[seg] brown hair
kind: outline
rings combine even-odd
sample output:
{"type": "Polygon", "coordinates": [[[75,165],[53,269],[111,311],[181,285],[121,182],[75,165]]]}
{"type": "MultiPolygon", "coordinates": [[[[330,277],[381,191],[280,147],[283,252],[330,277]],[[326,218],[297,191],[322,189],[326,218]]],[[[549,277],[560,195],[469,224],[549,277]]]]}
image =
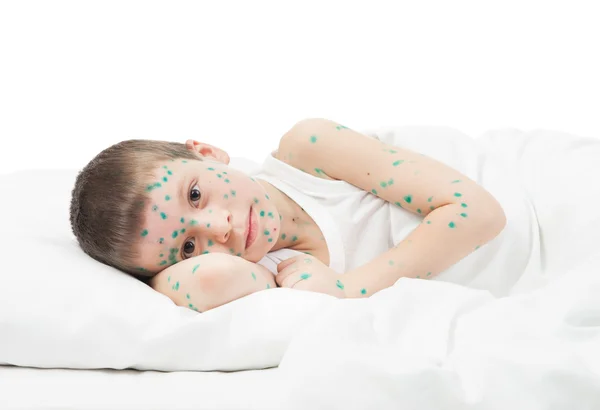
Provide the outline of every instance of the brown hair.
{"type": "Polygon", "coordinates": [[[139,257],[139,252],[135,246],[143,221],[143,210],[150,199],[146,187],[160,161],[180,159],[203,160],[186,148],[185,144],[173,142],[137,139],[133,139],[117,143],[102,151],[94,158],[78,173],[72,193],[70,209],[70,219],[72,230],[84,252],[98,261],[127,273],[146,283],[150,280],[149,272],[134,265],[133,260],[139,257]]]}

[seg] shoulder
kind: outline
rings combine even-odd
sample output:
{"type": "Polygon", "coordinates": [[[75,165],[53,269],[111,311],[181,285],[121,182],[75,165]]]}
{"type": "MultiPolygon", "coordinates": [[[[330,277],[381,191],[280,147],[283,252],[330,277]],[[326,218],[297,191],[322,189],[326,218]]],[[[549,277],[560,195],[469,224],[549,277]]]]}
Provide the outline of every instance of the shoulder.
{"type": "Polygon", "coordinates": [[[325,173],[323,169],[315,166],[307,150],[318,138],[317,134],[325,127],[330,127],[334,124],[340,128],[346,128],[323,118],[307,118],[298,122],[280,138],[278,150],[272,153],[273,157],[289,165],[313,176],[328,180],[340,180],[325,173]]]}

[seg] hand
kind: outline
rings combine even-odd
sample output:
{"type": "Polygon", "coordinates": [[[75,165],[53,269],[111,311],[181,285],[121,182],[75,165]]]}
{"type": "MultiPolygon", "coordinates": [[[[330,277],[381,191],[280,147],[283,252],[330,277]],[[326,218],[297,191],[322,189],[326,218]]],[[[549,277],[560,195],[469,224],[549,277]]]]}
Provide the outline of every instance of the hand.
{"type": "Polygon", "coordinates": [[[274,278],[280,287],[284,287],[327,294],[339,298],[345,298],[346,294],[344,290],[344,286],[341,280],[342,276],[334,271],[319,260],[311,255],[299,255],[281,262],[277,267],[278,275],[274,278]]]}

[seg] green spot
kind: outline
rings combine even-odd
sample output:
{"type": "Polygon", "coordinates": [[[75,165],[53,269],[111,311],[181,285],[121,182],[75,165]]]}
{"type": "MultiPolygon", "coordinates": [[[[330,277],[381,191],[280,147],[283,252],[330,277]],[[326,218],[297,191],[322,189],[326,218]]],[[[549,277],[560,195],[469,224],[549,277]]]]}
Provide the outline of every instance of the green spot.
{"type": "Polygon", "coordinates": [[[226,183],[230,183],[230,181],[227,177],[224,181],[226,183]]]}
{"type": "Polygon", "coordinates": [[[459,197],[461,197],[463,195],[459,193],[455,193],[454,196],[459,197]]]}
{"type": "Polygon", "coordinates": [[[234,190],[229,191],[231,192],[232,196],[236,196],[236,191],[234,190]]]}
{"type": "Polygon", "coordinates": [[[393,185],[394,182],[392,178],[390,178],[388,182],[388,185],[393,185]]]}
{"type": "MultiPolygon", "coordinates": [[[[168,282],[170,282],[171,276],[168,276],[168,282]]],[[[165,260],[165,262],[166,262],[166,261],[165,260]]]]}
{"type": "Polygon", "coordinates": [[[180,230],[181,235],[182,234],[185,233],[186,230],[184,229],[186,228],[180,230]]]}
{"type": "Polygon", "coordinates": [[[187,160],[182,160],[182,163],[187,163],[187,160]]]}
{"type": "Polygon", "coordinates": [[[172,238],[176,238],[178,236],[178,232],[176,229],[174,232],[173,230],[172,237],[172,238]]]}
{"type": "Polygon", "coordinates": [[[184,223],[184,219],[182,216],[180,219],[181,224],[182,223],[184,223]]]}
{"type": "Polygon", "coordinates": [[[452,181],[452,183],[457,183],[462,181],[459,180],[454,180],[456,181],[452,181]]]}
{"type": "Polygon", "coordinates": [[[163,167],[164,169],[168,169],[168,168],[165,164],[163,167]]]}
{"type": "Polygon", "coordinates": [[[203,254],[207,254],[211,253],[207,250],[202,253],[203,254]]]}
{"type": "Polygon", "coordinates": [[[377,191],[374,189],[373,188],[371,192],[375,195],[377,195],[377,191]]]}
{"type": "Polygon", "coordinates": [[[158,256],[162,258],[164,255],[163,253],[162,253],[158,256]]]}
{"type": "Polygon", "coordinates": [[[311,143],[316,143],[317,141],[317,136],[315,135],[311,136],[310,139],[311,143]]]}
{"type": "Polygon", "coordinates": [[[153,185],[148,185],[147,187],[147,191],[151,191],[156,188],[158,188],[162,186],[161,184],[157,182],[158,183],[151,184],[153,185]]]}
{"type": "Polygon", "coordinates": [[[461,216],[466,218],[468,215],[466,213],[462,213],[460,214],[461,216]]]}
{"type": "Polygon", "coordinates": [[[431,274],[431,272],[429,272],[428,271],[427,276],[430,276],[431,274]]]}
{"type": "Polygon", "coordinates": [[[298,240],[297,236],[293,236],[292,239],[293,242],[298,240]]]}
{"type": "Polygon", "coordinates": [[[264,217],[265,213],[263,209],[260,213],[260,216],[263,217],[264,217]]]}
{"type": "Polygon", "coordinates": [[[190,297],[189,292],[187,295],[186,293],[186,298],[189,299],[190,299],[190,297]]]}
{"type": "Polygon", "coordinates": [[[417,275],[416,278],[420,278],[420,275],[417,275]]]}
{"type": "Polygon", "coordinates": [[[222,174],[219,173],[217,174],[218,178],[222,178],[222,174]]]}
{"type": "Polygon", "coordinates": [[[340,280],[337,280],[336,285],[339,288],[343,290],[344,289],[344,285],[343,284],[340,280]]]}
{"type": "Polygon", "coordinates": [[[172,171],[169,170],[167,171],[168,175],[172,175],[172,171]]]}
{"type": "Polygon", "coordinates": [[[430,206],[430,210],[433,210],[431,211],[435,210],[434,206],[430,206]]]}
{"type": "Polygon", "coordinates": [[[163,244],[164,240],[165,239],[161,237],[160,239],[159,237],[159,243],[162,244],[163,244]]]}
{"type": "Polygon", "coordinates": [[[402,204],[401,206],[400,202],[395,202],[394,204],[402,208],[402,204]]]}
{"type": "Polygon", "coordinates": [[[476,250],[480,248],[480,246],[478,246],[474,249],[476,250]]]}
{"type": "Polygon", "coordinates": [[[281,237],[284,241],[285,240],[287,235],[286,234],[282,234],[281,237]]]}
{"type": "Polygon", "coordinates": [[[214,168],[210,167],[209,167],[207,169],[212,171],[216,170],[214,168]]]}
{"type": "Polygon", "coordinates": [[[141,232],[141,236],[143,237],[147,236],[148,232],[148,231],[149,230],[145,229],[141,232]]]}
{"type": "Polygon", "coordinates": [[[272,242],[273,240],[274,239],[270,238],[269,237],[268,242],[272,242]]]}
{"type": "Polygon", "coordinates": [[[321,169],[317,168],[315,168],[315,172],[317,172],[319,174],[321,174],[325,172],[321,169]]]}
{"type": "Polygon", "coordinates": [[[407,203],[411,203],[412,201],[412,196],[410,195],[408,195],[404,197],[404,199],[407,203]]]}
{"type": "Polygon", "coordinates": [[[360,290],[361,294],[365,295],[367,292],[365,288],[364,288],[360,290]]]}
{"type": "Polygon", "coordinates": [[[422,213],[421,209],[417,209],[418,214],[419,213],[422,213]]]}
{"type": "Polygon", "coordinates": [[[259,200],[256,198],[254,198],[254,203],[257,204],[259,203],[259,200]]]}
{"type": "Polygon", "coordinates": [[[455,223],[454,222],[450,222],[448,226],[451,228],[455,228],[455,223]]]}
{"type": "Polygon", "coordinates": [[[228,193],[227,195],[226,193],[224,196],[224,199],[228,199],[229,197],[228,193]]]}
{"type": "Polygon", "coordinates": [[[256,276],[254,272],[251,272],[253,279],[256,280],[256,276]]]}
{"type": "Polygon", "coordinates": [[[265,195],[266,199],[268,199],[269,201],[270,197],[266,194],[265,195]]]}
{"type": "Polygon", "coordinates": [[[158,206],[154,205],[152,208],[153,211],[157,211],[158,210],[158,206]]]}
{"type": "Polygon", "coordinates": [[[168,179],[166,176],[162,178],[165,183],[166,181],[167,183],[168,179]]]}
{"type": "Polygon", "coordinates": [[[308,273],[304,273],[300,276],[302,280],[305,280],[311,277],[312,275],[308,273]]]}
{"type": "Polygon", "coordinates": [[[431,202],[433,197],[433,196],[429,198],[428,197],[428,202],[431,202]]]}
{"type": "Polygon", "coordinates": [[[270,289],[270,285],[271,284],[267,283],[266,289],[270,289]]]}
{"type": "Polygon", "coordinates": [[[467,207],[467,204],[465,203],[461,203],[461,206],[465,208],[467,207]]]}
{"type": "Polygon", "coordinates": [[[207,228],[210,228],[210,225],[212,224],[208,223],[207,222],[207,226],[206,224],[207,228]]]}
{"type": "Polygon", "coordinates": [[[189,308],[193,308],[193,304],[189,303],[191,304],[188,304],[189,308]]]}
{"type": "Polygon", "coordinates": [[[272,212],[269,212],[268,215],[270,218],[274,219],[274,216],[272,212]]]}
{"type": "Polygon", "coordinates": [[[167,217],[166,213],[162,212],[160,214],[162,219],[164,220],[168,218],[167,217]]]}
{"type": "Polygon", "coordinates": [[[197,221],[193,219],[191,220],[190,221],[190,225],[193,226],[199,223],[197,222],[199,221],[197,221]]]}
{"type": "Polygon", "coordinates": [[[431,220],[430,222],[428,219],[427,224],[431,224],[431,220]]]}
{"type": "Polygon", "coordinates": [[[270,235],[270,234],[269,230],[264,230],[264,235],[270,235]]]}
{"type": "Polygon", "coordinates": [[[380,181],[380,186],[385,188],[387,186],[387,182],[383,181],[381,183],[380,181]]]}
{"type": "Polygon", "coordinates": [[[392,165],[394,166],[397,166],[405,161],[403,160],[398,160],[394,162],[393,163],[392,165]]]}
{"type": "Polygon", "coordinates": [[[388,264],[389,262],[389,265],[394,265],[394,262],[391,260],[389,260],[388,264]]]}
{"type": "Polygon", "coordinates": [[[166,195],[165,198],[166,201],[168,201],[172,198],[168,195],[166,195]]]}
{"type": "Polygon", "coordinates": [[[173,289],[177,291],[179,288],[179,281],[177,281],[175,285],[174,284],[173,289]]]}
{"type": "Polygon", "coordinates": [[[208,241],[208,245],[209,247],[214,245],[214,242],[213,241],[209,239],[208,241]]]}

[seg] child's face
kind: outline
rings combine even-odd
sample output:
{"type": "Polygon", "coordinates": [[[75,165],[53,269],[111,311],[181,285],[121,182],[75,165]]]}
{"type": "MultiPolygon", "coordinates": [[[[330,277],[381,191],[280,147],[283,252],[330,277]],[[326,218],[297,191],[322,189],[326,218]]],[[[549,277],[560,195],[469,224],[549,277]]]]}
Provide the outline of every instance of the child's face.
{"type": "Polygon", "coordinates": [[[211,158],[211,161],[180,160],[166,160],[159,164],[154,173],[154,179],[146,182],[146,188],[151,198],[149,205],[143,210],[145,222],[139,235],[140,258],[137,267],[152,272],[159,272],[175,263],[187,258],[211,252],[229,253],[253,262],[259,261],[277,242],[262,233],[269,231],[277,231],[280,227],[280,217],[274,202],[270,199],[262,185],[247,175],[211,158]],[[245,248],[248,223],[251,209],[253,213],[252,219],[257,223],[255,239],[249,248],[245,248]]]}

